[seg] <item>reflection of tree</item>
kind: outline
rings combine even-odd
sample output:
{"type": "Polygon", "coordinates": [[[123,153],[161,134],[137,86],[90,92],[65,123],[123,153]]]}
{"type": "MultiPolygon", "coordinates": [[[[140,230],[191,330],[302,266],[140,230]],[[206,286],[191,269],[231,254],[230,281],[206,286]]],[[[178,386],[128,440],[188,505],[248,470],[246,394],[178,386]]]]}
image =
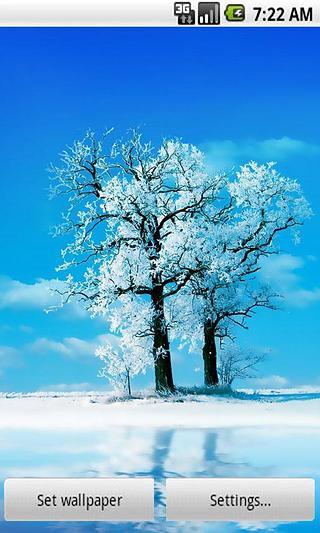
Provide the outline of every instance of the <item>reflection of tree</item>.
{"type": "Polygon", "coordinates": [[[207,477],[220,477],[223,475],[234,474],[236,475],[239,465],[229,462],[223,455],[218,453],[218,449],[219,433],[216,431],[212,431],[208,430],[204,433],[203,448],[203,470],[198,473],[204,475],[207,477]]]}
{"type": "Polygon", "coordinates": [[[196,474],[200,477],[229,477],[233,476],[237,477],[244,476],[252,476],[263,475],[263,470],[265,469],[258,468],[244,461],[236,462],[229,459],[227,454],[218,451],[219,439],[221,439],[222,434],[230,430],[221,431],[204,430],[203,451],[203,469],[196,474]]]}
{"type": "Polygon", "coordinates": [[[152,475],[155,480],[155,505],[160,515],[165,515],[165,479],[167,476],[165,465],[167,459],[169,455],[175,430],[171,429],[161,429],[155,432],[153,456],[153,462],[152,475]]]}
{"type": "MultiPolygon", "coordinates": [[[[163,524],[165,520],[165,480],[168,473],[165,468],[165,465],[171,449],[173,436],[176,430],[172,429],[162,429],[164,428],[154,431],[153,446],[150,456],[152,467],[147,471],[143,471],[135,472],[135,477],[150,477],[154,478],[155,484],[155,517],[161,523],[155,524],[144,523],[139,525],[139,530],[156,531],[163,531],[163,524]]],[[[117,472],[117,475],[129,475],[127,472],[117,472]]],[[[133,527],[126,530],[128,531],[134,531],[133,527]]],[[[169,531],[168,527],[166,530],[169,531]]]]}
{"type": "Polygon", "coordinates": [[[205,434],[205,436],[203,448],[203,453],[204,461],[205,463],[210,462],[216,460],[217,454],[216,452],[217,448],[218,435],[217,432],[209,431],[205,434]]]}
{"type": "Polygon", "coordinates": [[[174,434],[177,431],[173,429],[159,429],[155,434],[153,456],[153,467],[152,472],[155,479],[160,479],[166,477],[165,463],[169,455],[171,447],[174,434]]]}

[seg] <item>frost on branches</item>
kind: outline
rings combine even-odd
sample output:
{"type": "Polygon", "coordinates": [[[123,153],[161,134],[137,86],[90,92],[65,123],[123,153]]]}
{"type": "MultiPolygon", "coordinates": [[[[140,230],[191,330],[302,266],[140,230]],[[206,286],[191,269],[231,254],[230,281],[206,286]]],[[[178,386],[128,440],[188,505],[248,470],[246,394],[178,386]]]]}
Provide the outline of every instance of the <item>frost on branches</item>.
{"type": "Polygon", "coordinates": [[[83,300],[92,315],[107,314],[111,305],[124,295],[145,295],[150,303],[156,390],[174,390],[167,321],[165,316],[164,301],[180,291],[203,265],[195,259],[195,250],[191,249],[186,229],[196,213],[201,213],[217,196],[221,187],[220,176],[209,176],[205,168],[203,154],[197,149],[178,140],[164,141],[157,151],[148,143],[143,143],[140,134],[134,132],[127,141],[114,143],[108,151],[104,147],[105,140],[97,141],[93,133],[88,133],[84,140],[77,142],[62,155],[62,166],[52,168],[55,180],[54,193],[67,195],[68,205],[63,224],[57,229],[57,233],[71,235],[72,239],[62,251],[63,263],[59,269],[64,270],[78,267],[77,281],[70,274],[67,280],[68,289],[63,296],[66,302],[74,296],[83,300]]]}
{"type": "Polygon", "coordinates": [[[258,286],[256,278],[261,258],[277,252],[276,237],[285,230],[291,231],[294,239],[298,239],[298,229],[311,212],[297,182],[279,175],[273,162],[260,166],[253,162],[243,166],[235,176],[208,172],[204,156],[195,146],[176,140],[164,140],[158,149],[143,141],[140,133],[134,131],[124,141],[108,142],[113,133],[109,131],[99,141],[92,131],[61,154],[61,166],[52,166],[53,181],[52,194],[67,196],[67,208],[56,234],[64,236],[68,240],[62,252],[63,261],[58,270],[68,271],[66,290],[60,292],[65,303],[74,298],[82,301],[92,316],[104,315],[119,336],[119,347],[103,346],[97,355],[106,363],[103,374],[124,383],[129,391],[130,377],[145,369],[151,359],[154,366],[156,391],[174,390],[170,348],[170,336],[192,344],[195,337],[202,343],[205,383],[214,385],[218,380],[216,338],[232,335],[233,326],[243,325],[256,307],[275,307],[272,290],[258,286]]]}
{"type": "Polygon", "coordinates": [[[204,381],[206,385],[216,385],[219,380],[217,364],[217,340],[221,341],[225,337],[233,338],[235,327],[246,328],[246,319],[252,317],[256,309],[260,307],[276,309],[279,296],[269,287],[259,285],[256,275],[260,268],[260,259],[278,252],[276,236],[285,230],[291,231],[294,241],[298,239],[298,229],[311,214],[309,206],[302,194],[299,184],[295,181],[280,175],[274,168],[274,163],[260,166],[252,162],[243,166],[234,178],[230,178],[222,192],[220,200],[225,207],[216,214],[215,205],[203,220],[199,220],[193,234],[190,231],[190,238],[194,240],[194,248],[201,242],[198,258],[207,266],[195,273],[188,284],[176,298],[174,306],[178,318],[174,321],[175,337],[182,338],[183,344],[188,343],[191,348],[201,341],[204,366],[204,381]],[[207,237],[202,239],[203,231],[207,237]],[[189,322],[194,323],[187,328],[189,322]]]}
{"type": "Polygon", "coordinates": [[[172,337],[180,339],[180,349],[188,347],[190,352],[202,351],[204,382],[207,386],[217,385],[220,381],[218,365],[218,347],[223,345],[226,340],[235,341],[235,329],[239,327],[247,330],[247,319],[252,317],[257,309],[262,307],[276,310],[280,295],[273,292],[269,286],[258,286],[250,289],[247,283],[216,282],[216,280],[204,280],[202,277],[200,286],[196,280],[181,294],[177,298],[171,308],[172,320],[172,337]]]}
{"type": "Polygon", "coordinates": [[[256,354],[244,349],[229,341],[224,344],[220,354],[220,358],[218,370],[220,384],[231,388],[233,382],[237,379],[248,379],[256,377],[257,367],[265,358],[265,353],[256,354]]]}
{"type": "Polygon", "coordinates": [[[108,379],[113,384],[114,388],[131,396],[132,392],[131,383],[131,379],[136,375],[140,373],[145,373],[147,368],[152,362],[152,336],[150,320],[150,305],[138,298],[127,295],[121,298],[120,305],[116,307],[110,315],[110,330],[114,333],[118,334],[118,342],[116,345],[109,342],[104,345],[99,347],[96,351],[96,356],[105,364],[99,372],[99,376],[108,379]]]}

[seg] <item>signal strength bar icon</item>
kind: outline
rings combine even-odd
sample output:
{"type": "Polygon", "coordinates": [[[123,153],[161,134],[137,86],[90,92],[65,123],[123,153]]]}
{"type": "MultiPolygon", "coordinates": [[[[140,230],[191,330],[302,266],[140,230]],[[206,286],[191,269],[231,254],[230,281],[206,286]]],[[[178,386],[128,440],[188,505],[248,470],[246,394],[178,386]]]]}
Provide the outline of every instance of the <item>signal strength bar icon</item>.
{"type": "Polygon", "coordinates": [[[220,2],[200,2],[198,5],[198,25],[220,25],[220,2]]]}

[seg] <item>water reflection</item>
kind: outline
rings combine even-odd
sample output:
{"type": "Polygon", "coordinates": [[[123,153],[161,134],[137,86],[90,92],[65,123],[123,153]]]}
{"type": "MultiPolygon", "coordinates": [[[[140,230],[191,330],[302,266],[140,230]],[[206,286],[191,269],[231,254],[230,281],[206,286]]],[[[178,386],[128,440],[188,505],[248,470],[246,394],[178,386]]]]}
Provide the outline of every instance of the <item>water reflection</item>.
{"type": "Polygon", "coordinates": [[[216,430],[208,429],[174,429],[114,428],[110,427],[103,431],[92,432],[4,431],[0,433],[0,476],[2,480],[8,477],[28,476],[39,477],[77,477],[146,476],[155,478],[155,499],[156,519],[155,523],[127,524],[87,523],[0,523],[0,532],[17,532],[60,531],[75,533],[131,532],[135,531],[200,532],[215,531],[221,533],[228,533],[263,530],[293,533],[312,533],[319,530],[318,523],[276,524],[181,524],[165,522],[165,477],[244,477],[301,476],[320,477],[320,456],[316,453],[320,446],[320,429],[304,429],[244,428],[216,430]]]}

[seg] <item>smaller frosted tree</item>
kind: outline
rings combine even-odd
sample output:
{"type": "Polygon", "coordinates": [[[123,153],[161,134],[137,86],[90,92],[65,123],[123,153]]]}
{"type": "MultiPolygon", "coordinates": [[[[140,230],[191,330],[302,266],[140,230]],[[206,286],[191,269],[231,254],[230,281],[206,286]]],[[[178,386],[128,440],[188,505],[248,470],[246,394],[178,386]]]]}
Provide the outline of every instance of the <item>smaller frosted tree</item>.
{"type": "Polygon", "coordinates": [[[236,379],[244,380],[256,377],[258,365],[265,360],[265,353],[256,354],[249,350],[242,349],[236,344],[231,342],[227,342],[221,351],[218,369],[219,378],[220,384],[229,387],[231,387],[233,383],[236,379]]]}
{"type": "Polygon", "coordinates": [[[203,342],[204,380],[206,385],[214,385],[218,383],[216,339],[221,336],[221,329],[228,323],[243,326],[246,318],[251,316],[257,307],[275,308],[271,292],[263,288],[256,289],[258,284],[256,276],[261,266],[261,259],[280,252],[277,238],[281,234],[291,232],[295,241],[299,238],[298,230],[312,213],[297,181],[283,176],[276,170],[273,162],[262,165],[251,162],[240,168],[234,177],[227,180],[220,194],[219,201],[209,205],[205,212],[197,213],[194,218],[195,228],[190,238],[194,241],[192,248],[197,251],[197,259],[202,265],[191,279],[186,288],[192,298],[198,300],[195,307],[198,317],[203,323],[203,342]]]}
{"type": "Polygon", "coordinates": [[[149,324],[150,314],[150,307],[147,303],[136,297],[126,295],[122,297],[119,306],[118,304],[110,315],[110,330],[118,335],[116,343],[108,342],[101,346],[96,351],[96,355],[105,364],[99,371],[99,377],[107,378],[112,384],[114,388],[126,393],[130,396],[132,395],[132,378],[140,373],[144,374],[148,366],[152,364],[152,340],[151,325],[149,324]]]}
{"type": "Polygon", "coordinates": [[[211,290],[203,291],[204,279],[200,286],[195,283],[190,284],[172,303],[170,310],[172,317],[172,335],[181,341],[180,348],[188,346],[190,352],[202,351],[204,362],[204,377],[205,385],[212,386],[218,383],[227,384],[221,378],[218,366],[218,354],[226,353],[226,347],[230,346],[234,347],[235,333],[236,328],[248,329],[247,320],[253,317],[258,308],[264,308],[273,310],[277,309],[277,304],[279,300],[279,295],[271,290],[270,286],[255,284],[254,288],[248,283],[238,281],[233,283],[214,282],[211,276],[211,290]],[[204,329],[203,325],[210,324],[204,329]],[[207,352],[203,349],[207,347],[207,352]]]}
{"type": "Polygon", "coordinates": [[[124,392],[130,396],[132,395],[132,390],[131,381],[133,377],[141,372],[145,373],[145,363],[143,358],[137,358],[121,341],[117,349],[110,344],[107,344],[98,348],[95,354],[106,364],[98,371],[98,377],[107,378],[115,389],[124,392]]]}

